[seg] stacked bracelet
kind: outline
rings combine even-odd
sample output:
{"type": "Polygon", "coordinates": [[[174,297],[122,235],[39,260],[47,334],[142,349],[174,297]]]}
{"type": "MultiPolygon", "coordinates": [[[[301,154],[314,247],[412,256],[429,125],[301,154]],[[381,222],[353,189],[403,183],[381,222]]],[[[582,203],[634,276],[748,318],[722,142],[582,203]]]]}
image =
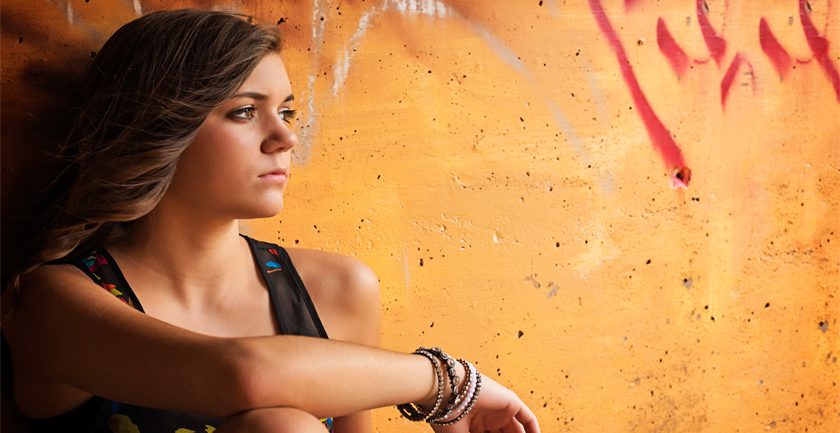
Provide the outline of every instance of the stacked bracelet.
{"type": "Polygon", "coordinates": [[[424,421],[432,424],[445,426],[459,422],[471,411],[477,401],[481,386],[481,376],[473,364],[461,359],[455,360],[438,347],[426,348],[422,347],[413,352],[426,357],[433,365],[437,382],[437,395],[434,407],[427,414],[419,407],[410,403],[398,405],[397,408],[404,417],[412,421],[424,421]],[[447,377],[451,390],[451,394],[446,405],[443,405],[444,395],[444,387],[441,363],[446,369],[447,377]],[[459,378],[455,369],[456,363],[462,364],[466,372],[464,383],[459,392],[458,388],[459,378]]]}
{"type": "Polygon", "coordinates": [[[462,419],[470,412],[477,401],[481,385],[481,378],[475,367],[464,360],[465,366],[469,373],[470,382],[467,384],[470,386],[464,388],[464,394],[457,406],[452,409],[446,416],[430,421],[430,423],[438,425],[445,426],[457,423],[462,419]]]}
{"type": "Polygon", "coordinates": [[[421,347],[419,350],[425,350],[430,352],[439,358],[445,364],[451,390],[451,395],[448,404],[452,406],[458,394],[457,386],[460,381],[455,369],[456,361],[438,347],[426,348],[421,347]]]}
{"type": "Polygon", "coordinates": [[[427,358],[431,363],[435,372],[437,384],[437,395],[435,403],[432,409],[427,414],[410,403],[398,405],[397,408],[403,416],[412,421],[426,421],[438,412],[442,406],[444,394],[443,375],[440,367],[433,354],[421,348],[413,352],[427,358]]]}

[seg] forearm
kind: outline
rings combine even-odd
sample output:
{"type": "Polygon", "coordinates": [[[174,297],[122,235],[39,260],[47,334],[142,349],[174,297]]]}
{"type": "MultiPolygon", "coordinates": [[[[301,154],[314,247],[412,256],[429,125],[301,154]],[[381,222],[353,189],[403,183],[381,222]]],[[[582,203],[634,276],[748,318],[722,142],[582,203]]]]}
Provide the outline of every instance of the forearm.
{"type": "Polygon", "coordinates": [[[236,340],[236,349],[239,353],[237,365],[245,394],[240,410],[262,407],[281,406],[298,408],[317,416],[342,416],[363,410],[409,402],[427,402],[434,399],[437,388],[433,368],[429,360],[421,356],[394,352],[350,343],[306,337],[281,336],[253,338],[236,340]]]}

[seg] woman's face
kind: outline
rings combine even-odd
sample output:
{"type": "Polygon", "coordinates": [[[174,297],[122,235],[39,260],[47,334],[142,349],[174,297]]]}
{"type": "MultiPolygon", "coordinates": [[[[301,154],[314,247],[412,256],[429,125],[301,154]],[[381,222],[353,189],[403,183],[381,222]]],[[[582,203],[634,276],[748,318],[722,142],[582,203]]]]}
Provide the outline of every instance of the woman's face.
{"type": "Polygon", "coordinates": [[[299,140],[289,127],[295,115],[291,105],[293,101],[291,87],[286,70],[279,54],[271,53],[261,60],[251,74],[233,96],[212,111],[199,129],[195,139],[180,157],[172,183],[164,198],[186,205],[188,210],[225,218],[236,219],[267,217],[278,213],[283,207],[283,194],[289,177],[290,151],[299,140]]]}

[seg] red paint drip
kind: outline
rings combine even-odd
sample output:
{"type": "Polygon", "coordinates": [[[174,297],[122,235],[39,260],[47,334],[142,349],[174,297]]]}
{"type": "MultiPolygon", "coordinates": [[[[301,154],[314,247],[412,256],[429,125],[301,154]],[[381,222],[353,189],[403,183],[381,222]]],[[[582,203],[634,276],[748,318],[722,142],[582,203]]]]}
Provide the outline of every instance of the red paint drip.
{"type": "Polygon", "coordinates": [[[800,0],[799,5],[800,18],[807,41],[814,56],[818,61],[831,82],[834,88],[838,102],[840,102],[840,74],[828,54],[828,40],[820,35],[814,25],[807,10],[808,7],[807,0],[800,0]]]}
{"type": "Polygon", "coordinates": [[[672,68],[678,77],[682,76],[688,67],[689,59],[686,53],[679,45],[670,33],[664,20],[660,17],[657,22],[657,40],[659,48],[662,53],[668,60],[672,68]]]}
{"type": "Polygon", "coordinates": [[[636,7],[641,1],[642,0],[625,0],[624,5],[625,3],[625,11],[629,11],[636,7]]]}
{"type": "Polygon", "coordinates": [[[742,53],[738,52],[733,59],[722,80],[720,85],[721,97],[721,103],[724,108],[725,107],[729,92],[733,83],[736,74],[742,64],[746,65],[749,69],[751,78],[753,94],[755,91],[755,77],[752,64],[744,57],[742,53]]]}
{"type": "Polygon", "coordinates": [[[633,100],[644,123],[651,142],[662,158],[670,173],[670,180],[672,188],[684,188],[688,186],[691,176],[691,171],[685,164],[682,153],[669,132],[655,113],[642,90],[624,49],[604,10],[600,0],[589,0],[589,4],[593,14],[602,32],[609,42],[615,52],[624,80],[630,91],[633,100]]]}
{"type": "Polygon", "coordinates": [[[785,77],[789,71],[792,65],[792,58],[775,36],[769,26],[766,19],[763,16],[760,21],[759,30],[759,35],[761,47],[764,52],[770,59],[781,78],[785,77]]]}
{"type": "Polygon", "coordinates": [[[696,0],[696,11],[698,20],[705,43],[712,56],[719,66],[726,51],[726,41],[720,36],[716,32],[711,23],[705,10],[706,4],[704,0],[696,0]]]}

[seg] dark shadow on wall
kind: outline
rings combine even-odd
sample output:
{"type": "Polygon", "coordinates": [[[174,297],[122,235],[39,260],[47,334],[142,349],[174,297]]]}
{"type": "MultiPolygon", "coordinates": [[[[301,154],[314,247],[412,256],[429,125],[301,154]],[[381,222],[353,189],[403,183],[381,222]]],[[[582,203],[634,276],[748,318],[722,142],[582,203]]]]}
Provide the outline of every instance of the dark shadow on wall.
{"type": "MultiPolygon", "coordinates": [[[[77,99],[82,74],[90,64],[94,53],[81,43],[70,43],[58,34],[52,35],[36,29],[27,18],[4,7],[0,19],[0,26],[2,30],[3,74],[0,80],[0,165],[0,242],[2,248],[0,267],[3,282],[7,281],[8,273],[26,239],[36,230],[49,183],[55,178],[60,168],[54,158],[74,118],[74,104],[77,99]]],[[[2,398],[0,402],[0,429],[4,432],[28,432],[25,423],[16,409],[12,393],[12,372],[10,355],[4,341],[2,353],[2,398]]],[[[4,302],[1,315],[6,318],[11,306],[4,302]]]]}
{"type": "Polygon", "coordinates": [[[16,47],[15,54],[26,53],[9,58],[5,53],[0,102],[0,159],[2,163],[0,182],[0,208],[2,212],[2,272],[6,273],[9,262],[31,231],[25,229],[39,214],[38,205],[42,204],[47,185],[54,179],[59,169],[54,158],[74,118],[74,105],[77,99],[82,75],[89,66],[95,54],[86,46],[71,46],[59,37],[50,37],[30,28],[24,17],[4,12],[1,19],[3,51],[8,52],[9,45],[27,43],[27,48],[16,47]]]}

